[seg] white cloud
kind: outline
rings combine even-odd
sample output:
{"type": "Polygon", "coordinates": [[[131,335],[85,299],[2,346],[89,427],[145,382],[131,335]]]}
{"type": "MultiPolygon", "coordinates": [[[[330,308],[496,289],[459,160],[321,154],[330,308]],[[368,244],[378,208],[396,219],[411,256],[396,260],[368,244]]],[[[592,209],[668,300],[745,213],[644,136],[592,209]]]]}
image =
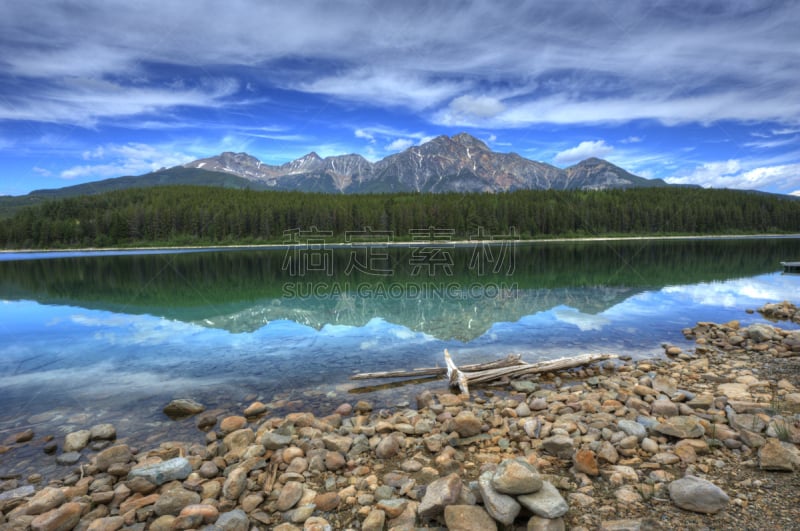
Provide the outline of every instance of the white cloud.
{"type": "Polygon", "coordinates": [[[34,172],[40,175],[45,177],[49,177],[53,175],[51,171],[45,168],[40,167],[35,165],[32,169],[34,172]]]}
{"type": "Polygon", "coordinates": [[[637,143],[638,143],[642,142],[643,140],[644,139],[638,136],[630,136],[620,141],[624,144],[637,143]]]}
{"type": "Polygon", "coordinates": [[[414,145],[414,143],[412,140],[405,138],[399,138],[386,145],[385,149],[388,151],[402,151],[414,145]]]}
{"type": "Polygon", "coordinates": [[[702,164],[686,175],[669,177],[665,179],[668,183],[677,184],[697,184],[705,187],[747,189],[760,189],[773,188],[779,190],[790,190],[800,185],[800,163],[766,166],[759,166],[757,161],[746,162],[738,159],[733,159],[725,161],[717,161],[702,164]]]}
{"type": "Polygon", "coordinates": [[[55,123],[68,123],[90,127],[94,126],[101,118],[117,118],[145,114],[156,114],[179,106],[208,107],[220,107],[224,99],[237,92],[238,84],[234,79],[217,79],[199,87],[181,90],[155,87],[131,87],[112,82],[86,79],[71,79],[58,86],[53,86],[39,92],[33,100],[23,93],[0,99],[0,120],[25,120],[55,123]]]}
{"type": "Polygon", "coordinates": [[[358,127],[354,131],[354,137],[365,140],[369,143],[361,150],[362,155],[369,160],[377,160],[389,154],[404,150],[414,145],[418,145],[427,142],[434,137],[423,132],[410,132],[388,126],[377,125],[373,126],[358,127]]]}
{"type": "Polygon", "coordinates": [[[557,164],[572,164],[592,157],[603,158],[613,151],[613,147],[605,143],[604,139],[596,141],[585,141],[581,142],[576,146],[562,151],[556,154],[553,159],[557,164]]]}
{"type": "MultiPolygon", "coordinates": [[[[81,8],[65,13],[46,2],[10,2],[0,20],[0,48],[5,72],[22,80],[43,80],[65,90],[71,79],[115,80],[123,92],[142,90],[136,81],[163,78],[165,67],[190,70],[190,75],[169,81],[190,79],[207,70],[248,73],[245,90],[253,90],[260,75],[269,83],[372,105],[389,105],[431,111],[448,101],[454,112],[441,114],[440,120],[480,121],[519,127],[541,122],[576,123],[646,119],[704,122],[722,119],[800,121],[800,90],[796,82],[798,34],[788,20],[797,19],[797,6],[791,2],[773,4],[716,2],[711,10],[706,2],[671,4],[634,3],[623,10],[609,0],[571,6],[551,2],[513,3],[390,2],[349,3],[237,0],[227,3],[200,1],[194,10],[159,0],[143,0],[128,3],[82,0],[81,8]],[[519,98],[495,95],[512,86],[519,98]]],[[[17,102],[18,114],[5,108],[0,117],[46,121],[47,111],[36,113],[34,102],[47,106],[46,90],[35,84],[17,102]]],[[[57,108],[50,121],[75,121],[81,114],[57,108]]],[[[93,118],[120,115],[115,106],[98,106],[93,118]]],[[[212,98],[203,100],[210,108],[219,103],[212,98]]]]}
{"type": "Polygon", "coordinates": [[[790,191],[789,195],[800,197],[800,190],[796,190],[791,192],[790,191]]]}
{"type": "Polygon", "coordinates": [[[84,159],[103,161],[97,164],[76,165],[60,172],[60,177],[64,179],[89,178],[101,178],[116,177],[128,175],[138,175],[154,171],[164,167],[170,167],[186,163],[198,158],[189,154],[178,150],[172,146],[159,146],[137,143],[111,144],[97,147],[84,153],[84,159]]]}
{"type": "Polygon", "coordinates": [[[438,104],[463,90],[465,83],[435,80],[421,73],[385,70],[378,68],[361,68],[356,70],[320,78],[310,82],[290,83],[289,87],[303,92],[316,93],[372,105],[406,107],[415,110],[423,110],[438,104]]]}
{"type": "Polygon", "coordinates": [[[482,96],[462,95],[452,100],[446,109],[437,114],[436,121],[448,125],[463,125],[481,123],[486,120],[490,120],[501,114],[506,108],[505,104],[497,98],[489,96],[482,96]]]}

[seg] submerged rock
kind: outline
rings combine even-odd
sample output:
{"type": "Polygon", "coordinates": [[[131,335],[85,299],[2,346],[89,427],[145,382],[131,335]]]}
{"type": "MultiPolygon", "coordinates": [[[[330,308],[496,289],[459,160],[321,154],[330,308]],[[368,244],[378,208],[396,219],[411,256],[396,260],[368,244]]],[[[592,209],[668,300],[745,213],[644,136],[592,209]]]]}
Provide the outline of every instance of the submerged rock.
{"type": "Polygon", "coordinates": [[[202,412],[205,410],[205,406],[192,399],[175,399],[165,406],[163,410],[164,414],[173,419],[182,419],[202,412]]]}

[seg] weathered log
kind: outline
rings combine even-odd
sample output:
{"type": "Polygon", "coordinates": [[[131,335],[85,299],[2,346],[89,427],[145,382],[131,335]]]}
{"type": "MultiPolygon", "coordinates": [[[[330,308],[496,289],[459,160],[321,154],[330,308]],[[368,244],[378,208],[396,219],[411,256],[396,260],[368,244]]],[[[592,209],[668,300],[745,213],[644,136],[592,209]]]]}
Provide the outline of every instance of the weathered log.
{"type": "MultiPolygon", "coordinates": [[[[442,376],[447,374],[447,367],[435,367],[431,368],[421,368],[409,370],[397,370],[368,373],[362,373],[356,374],[350,377],[351,380],[356,380],[386,378],[413,378],[427,376],[442,376]]],[[[518,365],[526,365],[520,359],[520,355],[514,355],[512,354],[504,358],[485,363],[464,365],[459,369],[465,372],[471,372],[518,365]]]]}
{"type": "Polygon", "coordinates": [[[477,383],[494,380],[499,378],[541,373],[561,370],[573,368],[601,361],[618,358],[618,355],[612,354],[585,354],[572,357],[562,358],[535,363],[503,368],[492,369],[467,373],[466,376],[469,383],[477,383]]]}

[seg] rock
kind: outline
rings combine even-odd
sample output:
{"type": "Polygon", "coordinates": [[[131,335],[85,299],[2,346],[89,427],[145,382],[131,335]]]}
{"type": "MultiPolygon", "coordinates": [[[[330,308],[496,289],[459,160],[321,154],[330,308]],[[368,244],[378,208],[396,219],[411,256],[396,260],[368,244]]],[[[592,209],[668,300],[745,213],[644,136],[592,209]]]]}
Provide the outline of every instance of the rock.
{"type": "Polygon", "coordinates": [[[597,454],[598,460],[607,462],[613,465],[617,463],[619,459],[619,455],[615,447],[611,443],[607,441],[603,441],[597,450],[597,454]]]}
{"type": "Polygon", "coordinates": [[[497,525],[490,515],[484,509],[479,506],[473,505],[447,505],[444,510],[444,517],[447,528],[450,529],[464,531],[497,531],[497,525]]]}
{"type": "Polygon", "coordinates": [[[293,507],[299,502],[303,495],[303,484],[297,481],[288,481],[283,487],[276,502],[276,509],[281,512],[287,511],[293,507]]]}
{"type": "Polygon", "coordinates": [[[595,476],[599,475],[599,469],[597,457],[594,451],[586,449],[578,450],[573,457],[573,462],[576,470],[591,476],[595,476]]]}
{"type": "Polygon", "coordinates": [[[158,486],[142,477],[135,477],[127,480],[124,484],[131,492],[144,494],[148,494],[154,491],[158,486]]]}
{"type": "Polygon", "coordinates": [[[533,393],[539,389],[539,385],[529,380],[519,380],[515,379],[510,382],[511,387],[516,391],[528,394],[533,393]]]}
{"type": "Polygon", "coordinates": [[[526,531],[565,531],[566,527],[563,518],[550,519],[537,516],[532,516],[527,523],[526,531]]]}
{"type": "Polygon", "coordinates": [[[82,506],[78,503],[70,502],[35,517],[30,524],[32,531],[70,531],[77,525],[80,520],[82,510],[82,506]]]}
{"type": "Polygon", "coordinates": [[[224,437],[223,442],[228,451],[238,455],[243,454],[247,447],[253,443],[255,439],[255,434],[252,429],[246,428],[240,428],[229,433],[224,437]]]}
{"type": "Polygon", "coordinates": [[[101,424],[95,425],[90,428],[90,441],[104,440],[102,441],[112,440],[116,439],[117,434],[116,429],[114,425],[109,423],[105,423],[101,424]]]}
{"type": "Polygon", "coordinates": [[[657,424],[652,429],[658,433],[682,439],[695,438],[701,437],[705,434],[705,430],[696,417],[682,416],[667,418],[665,421],[657,424]]]}
{"type": "Polygon", "coordinates": [[[347,462],[343,454],[339,452],[335,451],[326,451],[324,456],[324,460],[325,468],[330,471],[335,471],[343,468],[346,466],[347,462]]]}
{"type": "Polygon", "coordinates": [[[624,486],[614,491],[614,498],[620,503],[627,506],[632,504],[641,503],[643,499],[640,493],[636,491],[630,486],[624,486]]]}
{"type": "Polygon", "coordinates": [[[492,485],[498,492],[511,495],[532,493],[538,491],[541,487],[543,482],[537,470],[530,464],[526,461],[521,459],[507,459],[500,463],[492,477],[492,485]]]}
{"type": "Polygon", "coordinates": [[[792,472],[795,467],[793,462],[795,458],[787,446],[779,440],[774,438],[769,438],[763,446],[758,450],[759,464],[760,468],[764,470],[783,471],[792,472]]]}
{"type": "Polygon", "coordinates": [[[19,444],[31,441],[35,437],[35,433],[32,429],[28,429],[21,432],[12,435],[5,443],[19,444]]]}
{"type": "Polygon", "coordinates": [[[191,399],[175,399],[164,407],[163,411],[166,415],[174,420],[185,418],[202,412],[206,409],[202,404],[191,399]]]}
{"type": "Polygon", "coordinates": [[[470,437],[481,433],[482,422],[471,411],[465,410],[460,412],[459,412],[453,420],[453,429],[458,433],[461,438],[470,437]]]}
{"type": "Polygon", "coordinates": [[[81,454],[75,451],[63,453],[56,457],[56,463],[60,465],[68,466],[76,463],[81,459],[81,454]]]}
{"type": "Polygon", "coordinates": [[[177,517],[170,515],[162,515],[154,520],[151,524],[148,531],[172,531],[176,523],[177,517]]]}
{"type": "Polygon", "coordinates": [[[667,396],[671,396],[678,392],[677,383],[674,379],[664,375],[659,374],[654,377],[652,381],[652,388],[657,391],[667,396]]]}
{"type": "Polygon", "coordinates": [[[87,446],[89,442],[91,433],[89,430],[80,430],[67,434],[65,437],[65,441],[63,447],[63,452],[79,452],[87,446]]]}
{"type": "Polygon", "coordinates": [[[282,434],[275,431],[271,431],[263,434],[260,442],[262,446],[269,450],[277,450],[289,445],[292,441],[293,437],[290,435],[282,434]]]}
{"type": "Polygon", "coordinates": [[[542,489],[535,493],[523,495],[517,497],[518,502],[536,515],[546,518],[558,518],[564,515],[568,509],[568,505],[557,489],[550,482],[544,482],[542,489]]]}
{"type": "Polygon", "coordinates": [[[683,478],[672,482],[669,486],[669,493],[675,505],[682,509],[700,513],[713,514],[725,508],[729,501],[728,495],[721,489],[709,481],[689,475],[683,478]]]}
{"type": "Polygon", "coordinates": [[[651,405],[651,413],[656,416],[673,417],[679,415],[679,406],[668,399],[657,399],[651,405]]]}
{"type": "Polygon", "coordinates": [[[484,504],[486,511],[496,520],[506,525],[511,525],[521,510],[520,504],[512,497],[498,492],[492,485],[493,472],[487,471],[479,475],[478,484],[478,489],[484,504]]]}
{"type": "Polygon", "coordinates": [[[217,421],[217,416],[213,413],[206,413],[201,415],[197,418],[196,423],[197,428],[203,431],[208,431],[216,425],[217,421]]]}
{"type": "Polygon", "coordinates": [[[745,383],[723,383],[718,386],[718,392],[726,397],[730,400],[737,400],[748,401],[752,398],[749,390],[749,386],[745,383]]]}
{"type": "Polygon", "coordinates": [[[334,434],[328,434],[323,436],[322,440],[326,448],[331,451],[340,452],[343,454],[347,454],[353,444],[353,440],[351,437],[334,434]]]}
{"type": "Polygon", "coordinates": [[[625,433],[630,436],[636,436],[638,441],[640,441],[646,437],[647,433],[646,428],[641,424],[635,421],[630,420],[626,419],[621,419],[617,424],[618,428],[625,433]]]}
{"type": "Polygon", "coordinates": [[[245,417],[236,415],[224,417],[220,423],[220,431],[224,434],[229,434],[238,430],[242,429],[247,425],[247,421],[245,417]]]}
{"type": "Polygon", "coordinates": [[[761,324],[754,324],[749,326],[746,330],[747,334],[750,339],[756,343],[760,343],[762,342],[771,340],[775,334],[774,328],[761,324]]]}
{"type": "Polygon", "coordinates": [[[443,512],[445,506],[455,504],[458,499],[461,492],[462,485],[460,477],[455,473],[434,481],[428,485],[418,509],[418,514],[424,518],[433,518],[439,515],[443,512]]]}
{"type": "Polygon", "coordinates": [[[128,475],[128,478],[141,477],[156,485],[161,485],[170,481],[186,479],[192,471],[191,463],[186,458],[178,457],[163,462],[139,467],[132,469],[128,475]]]}
{"type": "Polygon", "coordinates": [[[121,516],[114,516],[110,517],[97,518],[88,525],[87,531],[117,531],[123,527],[124,523],[124,518],[121,516]]]}
{"type": "Polygon", "coordinates": [[[248,406],[243,412],[246,417],[253,417],[261,415],[267,412],[267,406],[259,401],[255,401],[248,406]]]}
{"type": "Polygon", "coordinates": [[[119,513],[124,515],[130,511],[134,511],[147,506],[155,504],[158,500],[160,496],[157,494],[153,494],[146,496],[139,496],[135,495],[128,498],[119,505],[119,513]]]}
{"type": "Polygon", "coordinates": [[[61,505],[66,501],[66,497],[64,493],[61,489],[50,487],[46,487],[38,492],[31,498],[23,509],[21,514],[34,515],[38,515],[51,510],[61,505]]]}
{"type": "Polygon", "coordinates": [[[385,515],[383,511],[376,509],[372,509],[367,516],[363,522],[361,527],[362,531],[383,531],[384,527],[385,519],[385,515]]]}
{"type": "Polygon", "coordinates": [[[168,490],[162,494],[154,505],[154,511],[157,516],[168,515],[176,516],[187,506],[200,503],[201,499],[199,494],[179,487],[168,490]]]}
{"type": "Polygon", "coordinates": [[[767,427],[766,422],[758,415],[746,413],[742,413],[738,414],[729,414],[729,423],[731,427],[738,431],[749,431],[755,433],[760,433],[767,427]]]}
{"type": "Polygon", "coordinates": [[[285,513],[284,517],[291,522],[295,523],[299,523],[303,522],[309,518],[313,513],[316,508],[313,503],[305,505],[301,505],[285,513]]]}
{"type": "Polygon", "coordinates": [[[240,509],[238,509],[228,512],[222,513],[216,521],[214,526],[224,531],[248,531],[250,527],[250,523],[246,513],[240,509]]]}
{"type": "Polygon", "coordinates": [[[217,465],[212,461],[204,461],[200,467],[198,471],[199,475],[205,479],[210,479],[216,477],[219,473],[219,469],[217,465]]]}
{"type": "Polygon", "coordinates": [[[223,496],[229,500],[236,501],[244,491],[247,485],[248,470],[241,466],[236,468],[235,468],[230,472],[223,485],[222,492],[223,496]]]}
{"type": "Polygon", "coordinates": [[[329,522],[323,518],[318,516],[312,516],[303,522],[303,531],[331,531],[331,526],[329,522]]]}
{"type": "Polygon", "coordinates": [[[570,459],[572,456],[574,448],[573,440],[569,436],[563,435],[554,435],[556,436],[549,437],[543,441],[542,448],[550,454],[563,459],[570,459]]]}
{"type": "Polygon", "coordinates": [[[215,506],[208,504],[192,504],[184,507],[179,514],[180,517],[197,515],[201,517],[202,522],[207,524],[215,522],[219,516],[219,511],[215,506]]]}
{"type": "Polygon", "coordinates": [[[132,460],[133,456],[127,444],[119,444],[105,449],[98,453],[95,459],[95,463],[98,469],[102,472],[106,472],[111,465],[119,463],[124,464],[132,460]]]}
{"type": "MultiPolygon", "coordinates": [[[[385,499],[378,502],[375,506],[378,509],[382,511],[390,518],[395,518],[401,515],[406,509],[408,504],[408,500],[394,498],[396,499],[385,499]]],[[[462,487],[462,494],[464,491],[462,487]]]]}
{"type": "Polygon", "coordinates": [[[339,505],[341,501],[337,492],[329,492],[325,493],[319,494],[314,498],[314,503],[317,507],[317,509],[323,512],[329,512],[335,510],[339,505]]]}
{"type": "Polygon", "coordinates": [[[401,435],[393,433],[382,438],[375,449],[376,456],[381,459],[388,459],[398,454],[400,450],[401,435]]]}
{"type": "Polygon", "coordinates": [[[32,485],[26,485],[24,486],[15,488],[4,492],[0,492],[0,513],[4,512],[16,506],[27,497],[35,493],[35,487],[32,485]]]}

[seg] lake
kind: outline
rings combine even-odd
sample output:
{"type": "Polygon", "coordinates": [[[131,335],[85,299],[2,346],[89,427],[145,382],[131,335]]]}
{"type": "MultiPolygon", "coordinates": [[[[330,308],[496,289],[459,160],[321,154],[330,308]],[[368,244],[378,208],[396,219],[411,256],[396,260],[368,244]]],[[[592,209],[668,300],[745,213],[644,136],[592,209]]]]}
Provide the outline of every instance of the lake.
{"type": "MultiPolygon", "coordinates": [[[[115,423],[120,438],[135,444],[167,439],[204,440],[191,419],[171,422],[160,410],[173,398],[190,397],[226,414],[238,413],[253,400],[261,400],[277,412],[308,410],[328,415],[340,404],[367,398],[379,408],[411,401],[422,388],[443,388],[442,380],[409,386],[380,386],[380,382],[352,382],[348,377],[358,372],[443,365],[442,351],[448,348],[457,364],[487,361],[514,353],[529,361],[588,353],[618,353],[643,358],[663,355],[663,343],[692,347],[680,331],[700,321],[762,321],[760,314],[745,312],[770,301],[798,300],[800,275],[782,274],[779,261],[800,258],[800,238],[758,238],[536,243],[501,242],[452,244],[446,241],[412,246],[334,246],[315,241],[301,247],[153,252],[0,254],[0,440],[27,428],[61,439],[65,433],[103,422],[115,423]]],[[[35,443],[25,450],[0,454],[0,475],[58,469],[35,443]]]]}

